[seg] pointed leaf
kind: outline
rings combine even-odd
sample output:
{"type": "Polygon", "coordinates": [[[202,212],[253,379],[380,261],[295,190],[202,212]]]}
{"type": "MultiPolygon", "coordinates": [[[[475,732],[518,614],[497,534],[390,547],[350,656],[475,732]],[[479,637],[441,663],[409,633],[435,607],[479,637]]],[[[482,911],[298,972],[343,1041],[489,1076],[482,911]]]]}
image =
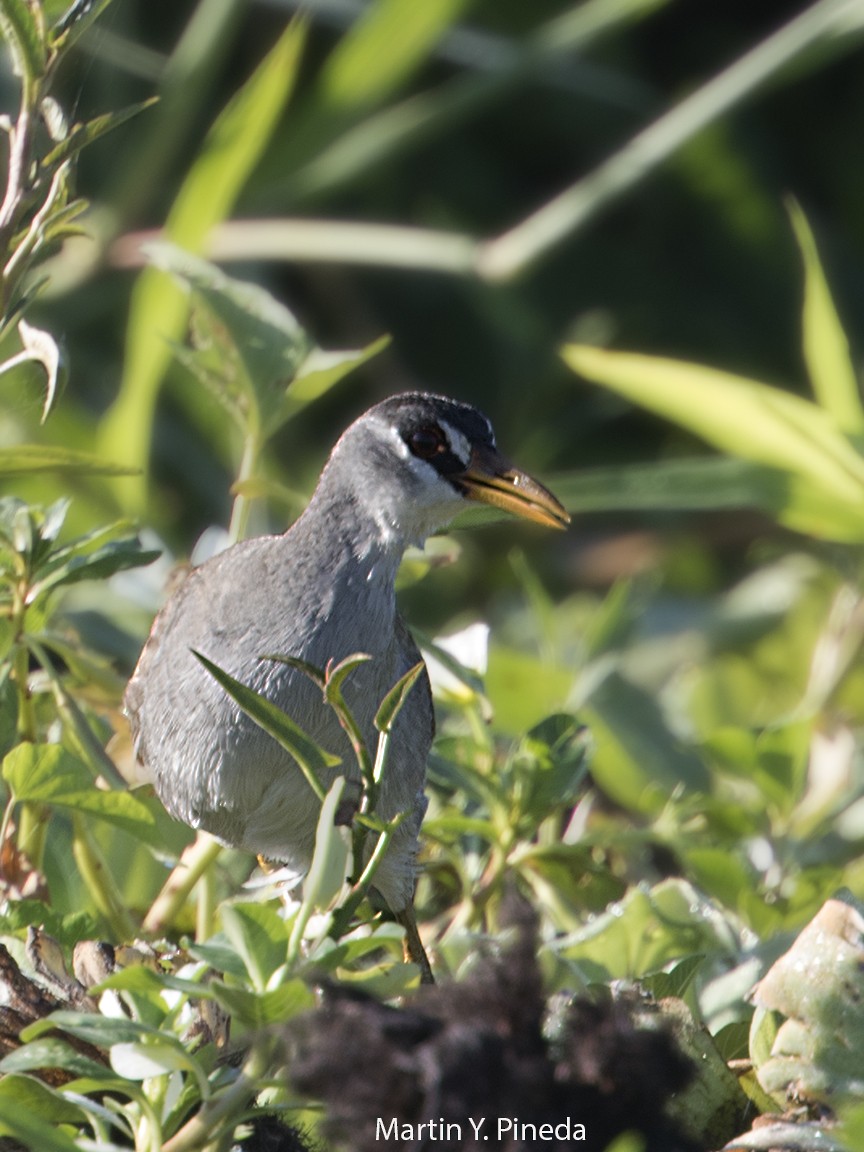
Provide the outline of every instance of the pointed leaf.
{"type": "Polygon", "coordinates": [[[61,1069],[79,1077],[85,1076],[92,1079],[114,1079],[108,1067],[79,1052],[64,1040],[57,1037],[43,1037],[13,1050],[0,1061],[0,1070],[3,1074],[33,1072],[48,1068],[61,1069]]]}
{"type": "Polygon", "coordinates": [[[42,414],[42,423],[47,419],[59,390],[65,383],[68,377],[68,368],[66,360],[52,335],[46,331],[32,326],[22,319],[18,324],[18,331],[24,350],[31,359],[42,364],[46,372],[47,378],[46,396],[42,414]]]}
{"type": "Polygon", "coordinates": [[[91,453],[50,445],[20,445],[0,451],[0,477],[27,475],[32,473],[51,472],[67,475],[100,475],[119,476],[135,474],[136,469],[105,460],[91,453]]]}
{"type": "Polygon", "coordinates": [[[817,400],[834,418],[841,429],[851,436],[864,434],[864,416],[858,383],[851,358],[848,341],[837,313],[821,263],[815,239],[805,216],[797,202],[790,200],[787,205],[805,266],[805,296],[803,314],[803,337],[805,360],[817,400]]]}
{"type": "Polygon", "coordinates": [[[288,655],[264,653],[261,658],[283,663],[300,671],[305,675],[324,692],[326,681],[325,672],[308,662],[298,657],[288,655]]]}
{"type": "Polygon", "coordinates": [[[86,766],[59,745],[24,744],[19,745],[7,754],[2,763],[2,774],[16,801],[50,805],[84,813],[102,819],[157,847],[162,847],[164,842],[153,812],[142,800],[130,793],[117,790],[107,791],[94,787],[92,777],[86,766]]]}
{"type": "Polygon", "coordinates": [[[594,347],[570,345],[561,350],[564,359],[574,371],[687,428],[725,452],[801,476],[830,497],[859,507],[864,496],[864,461],[841,432],[829,412],[790,393],[757,382],[695,364],[633,354],[611,352],[594,347]]]}
{"type": "Polygon", "coordinates": [[[52,567],[50,572],[31,586],[27,598],[27,603],[34,603],[47,592],[59,586],[71,584],[86,580],[103,580],[121,571],[148,565],[161,556],[159,550],[145,550],[136,536],[130,539],[110,540],[89,554],[72,555],[61,564],[52,567]]]}
{"type": "Polygon", "coordinates": [[[22,1108],[19,1102],[7,1099],[0,1099],[0,1133],[10,1137],[20,1146],[45,1152],[79,1152],[81,1146],[72,1136],[28,1109],[22,1108]]]}
{"type": "Polygon", "coordinates": [[[67,136],[41,160],[42,170],[48,170],[69,158],[76,156],[81,150],[117,127],[125,123],[156,103],[158,98],[152,97],[121,109],[101,115],[84,123],[75,124],[67,136]]]}
{"type": "Polygon", "coordinates": [[[322,804],[317,825],[313,858],[303,885],[303,900],[317,910],[327,909],[345,887],[350,870],[351,842],[349,829],[336,825],[336,818],[346,781],[344,776],[338,776],[331,786],[322,804]]]}
{"type": "Polygon", "coordinates": [[[218,268],[172,245],[160,243],[146,245],[144,251],[152,263],[178,278],[193,291],[196,305],[205,314],[196,318],[196,328],[205,330],[201,357],[216,355],[226,379],[223,387],[246,398],[241,410],[246,411],[253,405],[259,425],[271,428],[281,407],[285,389],[294,378],[300,365],[308,355],[311,341],[290,311],[259,285],[229,277],[218,268]]]}
{"type": "Polygon", "coordinates": [[[389,732],[411,690],[426,668],[422,659],[400,678],[381,703],[374,719],[376,729],[381,732],[389,732]]]}
{"type": "Polygon", "coordinates": [[[51,30],[50,36],[52,47],[55,51],[65,52],[80,38],[111,2],[111,0],[76,0],[59,19],[51,30]]]}
{"type": "Polygon", "coordinates": [[[286,399],[292,407],[292,412],[319,398],[349,374],[376,356],[390,345],[392,339],[385,334],[361,349],[349,351],[327,351],[317,348],[313,349],[300,367],[286,399]]]}
{"type": "MultiPolygon", "coordinates": [[[[193,165],[171,209],[166,230],[170,239],[188,250],[201,252],[212,228],[227,216],[271,137],[296,79],[304,36],[304,24],[292,23],[246,84],[225,107],[209,130],[201,153],[193,165]]],[[[181,339],[189,307],[182,293],[166,283],[163,274],[150,269],[141,275],[134,292],[127,339],[126,367],[119,397],[100,430],[105,443],[131,462],[146,470],[156,395],[171,354],[167,341],[181,339]]],[[[137,500],[143,499],[143,484],[137,492],[137,500]]]]}
{"type": "Polygon", "coordinates": [[[355,110],[358,105],[369,105],[381,99],[407,78],[428,55],[453,21],[457,19],[466,5],[466,0],[425,0],[421,5],[414,0],[380,0],[376,4],[369,6],[348,35],[339,42],[329,57],[321,78],[322,96],[328,105],[355,110]]]}
{"type": "Polygon", "coordinates": [[[196,657],[251,719],[272,736],[287,751],[292,755],[318,798],[323,801],[325,793],[318,774],[339,764],[339,758],[322,749],[276,705],[232,677],[199,653],[195,652],[196,657]]]}
{"type": "Polygon", "coordinates": [[[41,11],[24,0],[0,0],[0,31],[9,46],[12,55],[15,72],[28,83],[38,80],[44,72],[46,61],[46,50],[43,37],[43,30],[40,26],[41,11]]]}
{"type": "Polygon", "coordinates": [[[341,688],[348,676],[358,667],[364,663],[370,662],[373,657],[364,653],[352,653],[334,665],[329,665],[325,671],[325,696],[330,701],[342,702],[341,688]]]}
{"type": "Polygon", "coordinates": [[[98,1047],[107,1048],[116,1043],[135,1042],[145,1036],[160,1036],[159,1031],[124,1016],[108,1016],[92,1012],[81,1012],[69,1010],[59,1010],[32,1023],[21,1031],[21,1039],[28,1043],[58,1029],[98,1047]]]}
{"type": "Polygon", "coordinates": [[[225,934],[243,960],[254,988],[259,992],[264,992],[272,975],[285,961],[288,941],[286,923],[273,908],[263,904],[242,903],[225,905],[222,910],[222,923],[225,934]]]}

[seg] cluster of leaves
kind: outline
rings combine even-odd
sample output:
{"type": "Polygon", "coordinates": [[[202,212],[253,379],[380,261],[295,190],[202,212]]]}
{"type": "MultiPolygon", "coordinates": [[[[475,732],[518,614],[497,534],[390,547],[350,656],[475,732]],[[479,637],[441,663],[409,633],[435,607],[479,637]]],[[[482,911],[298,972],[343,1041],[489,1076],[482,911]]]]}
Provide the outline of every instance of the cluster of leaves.
{"type": "MultiPolygon", "coordinates": [[[[21,350],[5,359],[0,366],[0,374],[36,362],[47,377],[43,419],[48,415],[67,376],[63,353],[50,333],[30,325],[23,316],[47,281],[38,271],[38,266],[66,240],[83,232],[80,218],[89,205],[74,193],[74,175],[80,151],[142,110],[148,102],[117,112],[110,112],[83,123],[71,122],[52,92],[58,69],[110,0],[78,1],[50,27],[41,6],[20,0],[6,0],[0,7],[0,28],[10,53],[14,72],[20,83],[20,107],[16,118],[3,123],[8,142],[5,194],[0,209],[0,342],[4,342],[16,324],[21,350]]],[[[85,473],[122,473],[125,469],[111,467],[83,452],[29,445],[0,449],[0,477],[45,470],[85,473]]]]}

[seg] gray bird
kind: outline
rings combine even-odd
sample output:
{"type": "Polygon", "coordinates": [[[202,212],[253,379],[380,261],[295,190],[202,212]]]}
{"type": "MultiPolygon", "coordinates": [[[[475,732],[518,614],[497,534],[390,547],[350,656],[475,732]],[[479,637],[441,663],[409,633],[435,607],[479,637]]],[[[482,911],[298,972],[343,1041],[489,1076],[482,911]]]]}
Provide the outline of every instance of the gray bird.
{"type": "MultiPolygon", "coordinates": [[[[192,571],[157,616],[124,698],[137,754],[168,811],[176,818],[227,843],[305,871],[313,853],[319,802],[290,755],[237,706],[192,653],[198,652],[278,705],[321,746],[343,761],[321,780],[325,787],[355,762],[344,732],[316,685],[299,669],[263,656],[274,653],[291,655],[319,668],[359,651],[372,656],[347,678],[343,692],[372,750],[378,742],[373,720],[384,695],[422,658],[396,607],[395,578],[405,549],[445,526],[472,500],[494,505],[550,527],[566,527],[570,517],[550,492],[499,454],[490,422],[474,407],[430,394],[408,392],[373,406],[347,429],[334,448],[306,510],[285,534],[241,541],[192,571]]],[[[415,857],[425,808],[425,766],[435,727],[430,688],[425,668],[396,720],[376,813],[385,820],[408,810],[374,878],[376,891],[406,929],[407,949],[427,981],[432,977],[414,920],[415,857]]]]}

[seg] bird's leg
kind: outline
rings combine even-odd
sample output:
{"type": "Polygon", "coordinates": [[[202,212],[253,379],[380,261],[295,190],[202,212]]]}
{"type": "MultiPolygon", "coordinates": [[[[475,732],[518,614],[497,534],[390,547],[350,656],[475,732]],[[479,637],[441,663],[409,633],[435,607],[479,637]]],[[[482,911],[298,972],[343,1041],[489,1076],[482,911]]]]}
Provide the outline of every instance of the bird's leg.
{"type": "Polygon", "coordinates": [[[435,984],[430,963],[418,930],[413,901],[409,901],[404,909],[394,914],[396,920],[405,930],[404,953],[406,960],[417,964],[420,970],[422,984],[435,984]]]}

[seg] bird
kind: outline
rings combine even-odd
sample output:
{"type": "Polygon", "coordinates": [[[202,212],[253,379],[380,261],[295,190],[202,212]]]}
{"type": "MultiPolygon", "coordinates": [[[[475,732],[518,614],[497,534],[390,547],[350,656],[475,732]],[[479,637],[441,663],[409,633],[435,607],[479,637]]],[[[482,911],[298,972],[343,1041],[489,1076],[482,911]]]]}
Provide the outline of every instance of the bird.
{"type": "MultiPolygon", "coordinates": [[[[375,714],[388,691],[423,659],[396,604],[395,582],[404,551],[445,527],[473,500],[549,527],[565,528],[571,518],[554,494],[499,453],[491,422],[473,405],[425,392],[407,392],[383,399],[354,421],[336,443],[305,509],[284,534],[255,537],[236,543],[191,570],[157,615],[123,699],[137,758],[171,816],[224,842],[303,873],[312,861],[320,802],[288,752],[250,718],[199,661],[197,653],[277,705],[321,747],[342,760],[321,775],[325,789],[339,773],[356,780],[358,773],[345,732],[321,691],[297,664],[267,657],[282,653],[320,669],[358,652],[368,656],[345,681],[343,694],[370,749],[376,746],[375,714]]],[[[374,875],[374,892],[406,930],[406,955],[419,965],[423,983],[434,980],[417,927],[413,904],[420,828],[427,804],[424,788],[427,758],[435,732],[430,680],[424,666],[395,721],[375,814],[384,821],[405,813],[374,875]]]]}

